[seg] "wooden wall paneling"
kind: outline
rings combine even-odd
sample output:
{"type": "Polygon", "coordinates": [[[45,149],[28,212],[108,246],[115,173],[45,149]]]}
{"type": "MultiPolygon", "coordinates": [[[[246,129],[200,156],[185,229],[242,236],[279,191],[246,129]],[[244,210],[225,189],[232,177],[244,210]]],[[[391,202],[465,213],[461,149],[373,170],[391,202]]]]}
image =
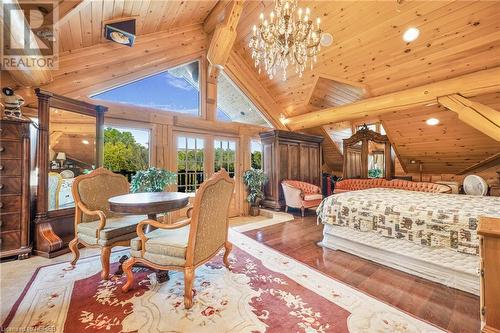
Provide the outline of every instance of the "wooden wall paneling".
{"type": "Polygon", "coordinates": [[[87,47],[92,45],[93,44],[92,39],[92,29],[93,25],[92,18],[92,5],[88,5],[80,11],[80,19],[82,38],[82,43],[83,47],[87,47]]]}
{"type": "Polygon", "coordinates": [[[91,4],[91,12],[92,39],[92,45],[98,44],[101,40],[101,35],[104,35],[102,22],[103,8],[103,0],[94,0],[91,4]]]}
{"type": "MultiPolygon", "coordinates": [[[[81,21],[79,13],[78,15],[72,15],[68,22],[70,30],[71,49],[78,49],[83,47],[82,26],[81,21]]],[[[88,21],[84,24],[88,25],[88,21]]]]}

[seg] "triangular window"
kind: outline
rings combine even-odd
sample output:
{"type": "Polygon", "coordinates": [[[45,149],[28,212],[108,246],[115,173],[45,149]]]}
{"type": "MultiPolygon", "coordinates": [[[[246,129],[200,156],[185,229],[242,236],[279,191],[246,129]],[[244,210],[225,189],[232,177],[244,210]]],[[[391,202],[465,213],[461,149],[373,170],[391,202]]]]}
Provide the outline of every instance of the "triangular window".
{"type": "Polygon", "coordinates": [[[200,113],[200,104],[199,61],[195,61],[190,63],[181,65],[163,72],[139,79],[134,81],[91,96],[91,98],[110,102],[127,104],[198,116],[200,113]]]}
{"type": "Polygon", "coordinates": [[[221,73],[218,77],[217,94],[217,120],[237,122],[268,127],[272,127],[268,121],[261,113],[255,105],[241,90],[226,74],[221,73]]]}

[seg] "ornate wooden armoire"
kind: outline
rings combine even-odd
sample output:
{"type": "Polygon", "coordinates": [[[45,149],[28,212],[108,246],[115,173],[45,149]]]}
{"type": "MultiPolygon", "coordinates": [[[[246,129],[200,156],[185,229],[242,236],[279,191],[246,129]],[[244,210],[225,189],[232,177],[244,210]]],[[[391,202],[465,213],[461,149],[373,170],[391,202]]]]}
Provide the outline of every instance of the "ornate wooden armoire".
{"type": "Polygon", "coordinates": [[[274,131],[264,132],[260,134],[263,148],[263,169],[268,178],[268,181],[264,188],[265,198],[262,204],[265,207],[271,208],[279,210],[285,206],[284,198],[281,183],[284,179],[298,180],[321,186],[322,146],[323,137],[279,130],[274,131]]]}

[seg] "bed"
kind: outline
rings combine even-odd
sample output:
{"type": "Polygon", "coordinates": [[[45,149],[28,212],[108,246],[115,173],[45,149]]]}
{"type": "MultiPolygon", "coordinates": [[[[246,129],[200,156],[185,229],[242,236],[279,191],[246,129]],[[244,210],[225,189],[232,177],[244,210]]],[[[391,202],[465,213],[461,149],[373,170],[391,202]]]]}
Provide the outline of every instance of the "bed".
{"type": "Polygon", "coordinates": [[[324,199],[317,210],[318,220],[324,224],[323,237],[320,245],[336,250],[342,250],[379,263],[452,287],[479,295],[479,240],[476,232],[479,216],[493,216],[500,217],[500,198],[420,192],[383,188],[373,188],[364,190],[335,194],[324,199]]]}

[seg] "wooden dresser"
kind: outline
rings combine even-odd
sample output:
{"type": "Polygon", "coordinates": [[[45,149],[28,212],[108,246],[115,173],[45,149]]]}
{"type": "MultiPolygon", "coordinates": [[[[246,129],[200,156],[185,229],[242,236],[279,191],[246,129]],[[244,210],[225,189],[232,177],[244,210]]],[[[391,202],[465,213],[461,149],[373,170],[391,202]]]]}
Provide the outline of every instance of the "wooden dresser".
{"type": "Polygon", "coordinates": [[[481,217],[477,232],[480,237],[480,263],[481,267],[480,292],[481,313],[482,325],[481,333],[500,333],[500,218],[488,217],[481,217]]]}
{"type": "Polygon", "coordinates": [[[0,258],[16,256],[20,259],[27,258],[31,252],[32,248],[29,240],[30,218],[30,201],[29,186],[30,164],[30,121],[0,120],[0,239],[0,258]]]}
{"type": "Polygon", "coordinates": [[[263,149],[263,169],[269,180],[264,188],[265,198],[263,202],[263,206],[279,210],[285,207],[283,192],[281,182],[286,179],[304,181],[321,187],[322,145],[323,137],[279,130],[275,130],[267,132],[260,133],[263,149]]]}

